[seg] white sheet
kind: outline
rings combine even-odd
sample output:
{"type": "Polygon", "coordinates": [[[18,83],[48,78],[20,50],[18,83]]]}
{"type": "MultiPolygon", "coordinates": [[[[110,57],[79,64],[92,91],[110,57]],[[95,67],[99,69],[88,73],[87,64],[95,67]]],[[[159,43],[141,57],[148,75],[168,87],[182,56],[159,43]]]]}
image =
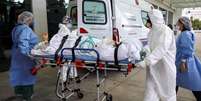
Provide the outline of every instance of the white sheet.
{"type": "MultiPolygon", "coordinates": [[[[53,36],[49,43],[50,44],[39,43],[31,52],[31,54],[36,55],[54,55],[56,51],[59,47],[64,36],[69,35],[68,38],[64,44],[63,48],[72,48],[74,45],[79,36],[77,34],[77,30],[70,32],[65,25],[60,24],[60,29],[57,34],[53,36]]],[[[114,61],[114,53],[115,47],[114,42],[110,39],[104,38],[106,39],[98,39],[89,35],[85,36],[82,36],[81,40],[77,48],[83,48],[94,49],[98,51],[101,60],[114,61]]],[[[141,59],[140,55],[140,51],[141,51],[143,46],[140,40],[132,38],[134,39],[130,40],[123,40],[121,45],[119,46],[118,53],[118,59],[121,60],[128,59],[131,61],[139,60],[141,59]]],[[[96,54],[93,52],[80,51],[76,51],[76,55],[85,55],[92,56],[96,57],[96,54]]],[[[64,54],[67,55],[71,55],[72,53],[72,51],[70,50],[68,51],[64,51],[64,54]]]]}

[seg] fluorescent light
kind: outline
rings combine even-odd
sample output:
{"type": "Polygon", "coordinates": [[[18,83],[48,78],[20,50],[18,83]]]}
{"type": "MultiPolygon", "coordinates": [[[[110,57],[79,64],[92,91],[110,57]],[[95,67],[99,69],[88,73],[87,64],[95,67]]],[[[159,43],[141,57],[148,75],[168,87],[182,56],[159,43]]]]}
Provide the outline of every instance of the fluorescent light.
{"type": "Polygon", "coordinates": [[[25,1],[23,0],[14,0],[14,2],[18,2],[23,3],[25,1]]]}

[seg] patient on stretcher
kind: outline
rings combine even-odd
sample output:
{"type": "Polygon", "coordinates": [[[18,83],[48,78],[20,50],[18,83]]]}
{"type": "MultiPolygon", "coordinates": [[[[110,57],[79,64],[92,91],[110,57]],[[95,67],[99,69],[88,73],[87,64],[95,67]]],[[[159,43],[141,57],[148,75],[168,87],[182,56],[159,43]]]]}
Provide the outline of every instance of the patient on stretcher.
{"type": "MultiPolygon", "coordinates": [[[[101,60],[110,61],[114,61],[115,59],[115,55],[118,60],[123,60],[128,59],[131,61],[139,60],[141,59],[140,55],[140,51],[141,51],[143,46],[140,40],[132,38],[134,39],[132,40],[124,40],[118,45],[115,44],[113,40],[108,38],[100,39],[97,38],[93,36],[89,35],[82,36],[78,35],[78,31],[76,30],[71,31],[67,25],[68,24],[59,24],[59,28],[60,28],[57,34],[54,35],[49,42],[42,42],[35,46],[35,47],[31,52],[32,55],[35,56],[53,55],[57,54],[60,55],[63,48],[80,48],[95,49],[99,53],[100,57],[101,60]]],[[[89,56],[96,57],[96,54],[92,52],[76,51],[75,54],[78,55],[85,56],[89,56]]],[[[64,52],[64,55],[72,55],[72,51],[70,50],[64,52]]]]}

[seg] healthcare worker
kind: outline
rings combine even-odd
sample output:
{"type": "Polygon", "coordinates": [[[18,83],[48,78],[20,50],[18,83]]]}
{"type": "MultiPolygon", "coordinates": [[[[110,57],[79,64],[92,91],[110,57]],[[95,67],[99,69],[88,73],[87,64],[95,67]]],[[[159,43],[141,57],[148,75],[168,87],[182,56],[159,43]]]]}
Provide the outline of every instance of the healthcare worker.
{"type": "Polygon", "coordinates": [[[21,97],[26,101],[30,101],[33,93],[34,85],[36,81],[36,77],[33,75],[32,75],[30,70],[36,65],[34,61],[30,56],[30,52],[33,47],[37,44],[39,40],[38,37],[33,31],[30,27],[34,25],[33,15],[31,12],[25,11],[18,16],[18,19],[17,24],[12,31],[12,39],[13,43],[12,50],[11,67],[10,68],[10,82],[12,87],[14,87],[14,91],[16,95],[21,97]]]}
{"type": "Polygon", "coordinates": [[[146,77],[146,81],[145,96],[144,101],[176,101],[176,93],[175,89],[176,85],[176,71],[175,60],[176,50],[175,37],[172,30],[167,26],[164,23],[163,15],[162,14],[159,10],[154,9],[148,13],[152,24],[152,26],[148,36],[148,44],[150,51],[150,53],[145,57],[144,61],[141,62],[135,65],[138,67],[142,67],[147,69],[146,77]]]}
{"type": "Polygon", "coordinates": [[[188,89],[192,91],[197,100],[197,101],[201,101],[201,63],[199,59],[195,55],[195,49],[194,44],[195,46],[195,36],[193,32],[191,30],[191,22],[189,18],[185,17],[181,17],[178,21],[177,24],[178,28],[181,32],[181,33],[177,38],[176,44],[177,50],[176,58],[177,74],[177,89],[176,89],[178,92],[178,88],[181,87],[188,89]]]}

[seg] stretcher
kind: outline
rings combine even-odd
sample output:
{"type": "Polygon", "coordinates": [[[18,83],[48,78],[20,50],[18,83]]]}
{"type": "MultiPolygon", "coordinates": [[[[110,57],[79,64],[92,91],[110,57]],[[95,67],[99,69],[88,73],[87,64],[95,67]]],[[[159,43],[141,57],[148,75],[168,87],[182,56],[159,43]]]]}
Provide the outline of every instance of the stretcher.
{"type": "Polygon", "coordinates": [[[83,80],[89,75],[93,72],[96,72],[96,82],[97,94],[96,101],[112,101],[112,95],[107,92],[101,92],[100,88],[102,85],[107,76],[107,71],[116,71],[123,72],[124,75],[127,76],[135,66],[134,65],[134,64],[139,61],[132,62],[128,59],[111,61],[107,61],[101,60],[100,59],[99,53],[94,49],[71,48],[70,48],[65,48],[61,50],[61,54],[59,55],[45,55],[41,56],[33,55],[37,61],[40,61],[36,67],[31,70],[31,71],[34,76],[37,72],[37,71],[44,67],[44,65],[54,65],[58,67],[58,71],[56,89],[56,94],[62,101],[66,101],[71,97],[76,94],[77,94],[78,98],[83,98],[84,94],[83,94],[78,86],[81,82],[83,80]],[[73,75],[76,73],[73,68],[79,69],[87,69],[88,71],[87,73],[81,76],[75,77],[70,77],[69,70],[73,69],[73,75]],[[77,56],[76,51],[94,52],[97,56],[92,56],[78,55],[77,56]],[[64,75],[62,71],[64,64],[68,66],[67,75],[65,75],[66,80],[62,79],[64,75]],[[67,51],[70,51],[68,50],[72,51],[72,55],[68,55],[64,54],[66,50],[67,51]],[[51,63],[47,61],[55,61],[51,63]],[[99,76],[103,73],[103,77],[99,76]]]}

